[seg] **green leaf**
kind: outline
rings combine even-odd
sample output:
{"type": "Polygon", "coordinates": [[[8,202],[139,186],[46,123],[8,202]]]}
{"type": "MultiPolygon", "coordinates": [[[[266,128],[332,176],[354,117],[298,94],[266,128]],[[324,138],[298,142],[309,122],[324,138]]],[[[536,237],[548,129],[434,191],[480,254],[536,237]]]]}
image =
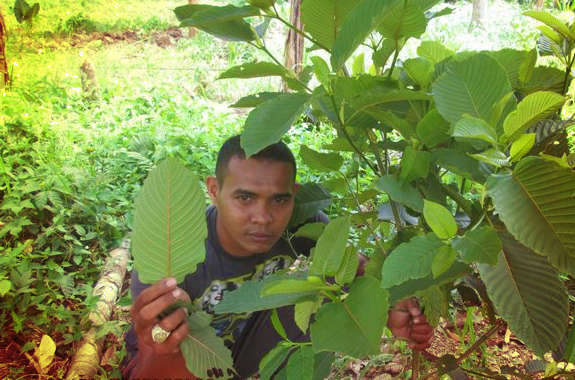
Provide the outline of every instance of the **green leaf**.
{"type": "Polygon", "coordinates": [[[419,304],[432,327],[438,327],[440,317],[444,317],[448,315],[449,306],[448,297],[448,293],[441,287],[437,285],[433,285],[425,290],[416,293],[419,300],[419,304]]]}
{"type": "Polygon", "coordinates": [[[247,0],[247,1],[249,4],[262,9],[266,9],[274,5],[275,1],[276,0],[247,0]]]}
{"type": "Polygon", "coordinates": [[[563,358],[569,363],[574,363],[575,361],[575,330],[574,326],[575,326],[572,322],[569,329],[569,331],[568,336],[566,341],[564,353],[563,358]]]}
{"type": "Polygon", "coordinates": [[[413,100],[428,100],[429,96],[423,92],[408,90],[391,90],[384,92],[378,91],[365,93],[355,98],[349,103],[353,111],[351,115],[347,118],[349,123],[353,123],[353,119],[359,116],[360,113],[375,108],[379,111],[386,109],[385,105],[393,106],[394,103],[413,100]]]}
{"type": "Polygon", "coordinates": [[[441,239],[447,239],[457,235],[457,225],[450,211],[441,205],[424,199],[423,213],[426,221],[437,236],[441,239]]]}
{"type": "Polygon", "coordinates": [[[263,296],[280,294],[301,293],[307,293],[318,292],[322,290],[330,290],[334,289],[334,285],[329,285],[322,282],[319,283],[311,282],[305,279],[284,279],[286,280],[275,281],[264,286],[260,293],[263,296]]]}
{"type": "Polygon", "coordinates": [[[513,142],[510,150],[511,160],[513,162],[517,162],[527,154],[535,144],[537,133],[526,133],[513,142]]]}
{"type": "Polygon", "coordinates": [[[326,227],[323,234],[318,241],[312,259],[313,260],[309,270],[310,275],[316,275],[322,277],[335,275],[337,271],[340,267],[345,254],[346,246],[350,228],[350,217],[338,217],[330,222],[326,227]]]}
{"type": "Polygon", "coordinates": [[[305,221],[330,205],[332,201],[332,196],[328,190],[315,183],[304,183],[306,184],[301,184],[295,198],[295,204],[293,213],[288,226],[293,227],[298,226],[305,222],[305,221]]]}
{"type": "Polygon", "coordinates": [[[409,145],[405,150],[401,162],[401,171],[399,176],[404,184],[419,178],[426,178],[429,171],[430,153],[428,152],[415,150],[409,145]]]}
{"type": "Polygon", "coordinates": [[[397,48],[397,41],[390,39],[384,39],[380,49],[374,52],[372,56],[372,60],[375,66],[379,68],[385,67],[386,64],[392,54],[397,48]]]}
{"type": "Polygon", "coordinates": [[[32,5],[30,9],[26,14],[24,18],[27,20],[31,19],[38,15],[39,11],[40,11],[40,7],[39,3],[36,3],[32,5]]]}
{"type": "Polygon", "coordinates": [[[314,352],[312,347],[306,345],[300,347],[296,349],[290,357],[287,364],[287,378],[290,379],[307,380],[311,380],[313,375],[314,369],[314,352]]]}
{"type": "Polygon", "coordinates": [[[290,352],[290,347],[278,345],[267,353],[260,362],[259,367],[259,375],[261,380],[270,380],[277,369],[287,358],[290,352]]]}
{"type": "Polygon", "coordinates": [[[497,167],[509,166],[509,158],[502,152],[497,149],[490,149],[481,153],[475,154],[469,154],[469,156],[479,161],[481,161],[497,167]]]}
{"type": "Polygon", "coordinates": [[[352,72],[353,76],[357,76],[363,74],[365,71],[364,53],[359,53],[355,58],[352,67],[352,72]]]}
{"type": "Polygon", "coordinates": [[[433,84],[433,90],[437,107],[444,118],[452,123],[456,123],[465,114],[489,121],[493,109],[500,99],[511,91],[511,87],[506,72],[494,59],[485,54],[478,54],[459,62],[454,62],[448,66],[447,71],[440,76],[433,84]]]}
{"type": "Polygon", "coordinates": [[[528,11],[523,13],[523,15],[533,18],[545,24],[564,36],[565,38],[575,39],[575,34],[572,33],[567,25],[557,18],[547,12],[541,11],[528,11]]]}
{"type": "Polygon", "coordinates": [[[496,231],[490,227],[485,226],[473,230],[467,231],[464,236],[455,237],[451,243],[453,248],[460,254],[463,261],[468,264],[477,263],[481,263],[488,264],[493,267],[497,265],[499,255],[502,249],[502,245],[496,231]]]}
{"type": "Polygon", "coordinates": [[[353,0],[307,0],[301,4],[301,18],[305,31],[326,48],[330,50],[338,35],[339,30],[348,14],[357,5],[357,1],[353,0]]]}
{"type": "Polygon", "coordinates": [[[287,70],[282,66],[269,62],[251,62],[238,66],[232,67],[221,74],[217,79],[238,78],[249,78],[273,76],[281,76],[283,77],[287,75],[287,70]]]}
{"type": "Polygon", "coordinates": [[[165,277],[174,276],[180,284],[186,275],[194,272],[197,265],[205,259],[204,241],[207,236],[205,213],[205,196],[196,176],[180,164],[177,159],[168,158],[151,171],[135,201],[135,215],[131,249],[134,259],[134,265],[137,270],[142,283],[152,284],[165,277]]]}
{"type": "Polygon", "coordinates": [[[4,297],[10,290],[12,285],[10,281],[5,279],[0,281],[0,297],[4,297]]]}
{"type": "Polygon", "coordinates": [[[291,127],[294,122],[301,114],[306,104],[309,100],[311,95],[303,93],[288,93],[267,101],[261,104],[251,111],[246,120],[241,137],[241,144],[248,157],[257,153],[268,146],[279,141],[282,137],[291,127]]]}
{"type": "Polygon", "coordinates": [[[358,254],[356,250],[353,246],[348,246],[345,251],[345,253],[341,264],[335,275],[336,283],[342,285],[347,284],[352,282],[357,272],[359,264],[358,254]]]}
{"type": "Polygon", "coordinates": [[[423,211],[423,198],[417,189],[408,184],[401,185],[396,176],[394,175],[386,175],[377,180],[376,187],[382,191],[387,192],[390,198],[411,208],[416,211],[421,212],[423,211]]]}
{"type": "Polygon", "coordinates": [[[294,318],[296,325],[300,328],[303,333],[307,333],[311,316],[316,313],[322,304],[322,297],[321,297],[314,301],[307,301],[296,304],[294,308],[294,318]]]}
{"type": "Polygon", "coordinates": [[[261,93],[246,96],[240,99],[229,107],[242,108],[249,108],[256,107],[262,103],[269,100],[273,99],[279,96],[285,94],[282,92],[259,92],[261,93]]]}
{"type": "Polygon", "coordinates": [[[527,56],[519,68],[519,81],[522,83],[528,82],[532,74],[533,76],[533,71],[537,62],[537,49],[531,49],[527,55],[527,56]]]}
{"type": "Polygon", "coordinates": [[[486,183],[487,194],[492,198],[496,210],[510,232],[523,244],[537,252],[548,257],[551,263],[562,271],[575,275],[575,174],[572,170],[562,167],[557,164],[538,157],[526,157],[517,164],[513,172],[507,172],[491,176],[486,183]]]}
{"type": "Polygon", "coordinates": [[[247,281],[239,288],[233,291],[226,293],[226,296],[215,306],[214,310],[216,314],[220,314],[233,313],[237,314],[242,313],[250,313],[255,311],[264,310],[290,305],[308,300],[314,300],[317,291],[310,292],[305,294],[297,293],[271,295],[262,297],[261,292],[264,287],[272,282],[276,282],[286,278],[286,275],[272,275],[261,281],[247,281]]]}
{"type": "Polygon", "coordinates": [[[251,6],[236,7],[232,5],[221,6],[214,6],[202,4],[189,4],[175,8],[176,15],[181,22],[180,27],[195,27],[224,40],[237,41],[250,41],[254,40],[256,35],[251,27],[243,18],[261,14],[258,8],[251,6]]]}
{"type": "Polygon", "coordinates": [[[479,162],[466,154],[460,151],[452,149],[438,149],[432,153],[432,157],[436,164],[454,173],[477,182],[485,182],[485,176],[479,169],[479,162]]]}
{"type": "Polygon", "coordinates": [[[221,368],[225,374],[227,369],[232,369],[233,363],[231,352],[224,344],[223,340],[217,336],[214,328],[209,325],[203,326],[204,322],[201,320],[205,318],[204,312],[197,312],[188,317],[188,324],[190,327],[190,331],[187,335],[186,339],[180,344],[180,348],[185,359],[188,370],[193,373],[199,376],[205,377],[212,368],[221,368]]]}
{"type": "Polygon", "coordinates": [[[444,245],[439,248],[436,255],[433,259],[431,266],[433,277],[437,278],[448,270],[457,259],[457,252],[450,246],[444,245]]]}
{"type": "Polygon", "coordinates": [[[315,321],[311,326],[311,332],[312,344],[315,352],[326,351],[333,351],[340,352],[353,357],[358,358],[379,353],[381,336],[387,319],[387,292],[380,288],[377,280],[372,277],[357,277],[350,286],[348,297],[342,302],[324,304],[316,315],[315,321]]]}
{"type": "Polygon", "coordinates": [[[563,104],[565,100],[563,96],[553,92],[547,91],[541,91],[526,96],[518,105],[516,110],[510,113],[505,120],[503,125],[505,133],[509,140],[513,141],[520,137],[526,129],[538,121],[545,119],[554,114],[563,104]]]}
{"type": "Polygon", "coordinates": [[[309,57],[313,64],[313,69],[317,79],[328,91],[330,88],[330,70],[328,65],[326,61],[322,58],[318,56],[309,57]]]}
{"type": "Polygon", "coordinates": [[[501,49],[501,50],[489,52],[490,56],[497,60],[498,63],[504,68],[507,73],[509,81],[512,87],[515,89],[519,81],[519,72],[521,68],[522,64],[528,56],[528,52],[511,49],[501,49]]]}
{"type": "MultiPolygon", "coordinates": [[[[364,0],[358,4],[353,1],[356,5],[349,13],[341,25],[341,28],[333,44],[331,57],[332,67],[336,72],[340,70],[347,60],[356,49],[381,22],[387,16],[388,10],[390,5],[399,0],[390,1],[372,0],[364,0]]],[[[318,10],[323,13],[323,8],[318,10]]],[[[323,24],[319,24],[323,29],[323,24]]]]}
{"type": "Polygon", "coordinates": [[[322,234],[326,226],[326,223],[320,222],[310,223],[305,224],[298,229],[292,236],[299,236],[308,238],[317,241],[322,234]]]}
{"type": "Polygon", "coordinates": [[[288,338],[285,330],[281,321],[280,321],[277,309],[273,309],[270,318],[273,326],[275,330],[284,340],[288,340],[288,338]]]}
{"type": "Polygon", "coordinates": [[[336,153],[323,153],[317,152],[311,149],[305,145],[301,145],[299,154],[305,164],[313,170],[320,172],[336,172],[340,169],[343,164],[343,157],[336,153]]]}
{"type": "Polygon", "coordinates": [[[14,14],[19,24],[26,20],[25,19],[25,15],[29,12],[30,8],[29,4],[24,0],[17,0],[15,1],[14,10],[14,14]]]}
{"type": "Polygon", "coordinates": [[[424,236],[416,236],[406,243],[401,244],[391,252],[385,261],[382,270],[382,287],[387,288],[400,284],[408,280],[422,278],[428,276],[431,272],[431,265],[440,247],[444,246],[442,241],[432,234],[424,236]]]}
{"type": "Polygon", "coordinates": [[[453,127],[451,134],[454,137],[464,140],[477,139],[485,141],[497,147],[497,138],[495,129],[488,124],[488,123],[481,119],[467,115],[464,115],[453,127]]]}
{"type": "Polygon", "coordinates": [[[514,334],[538,355],[542,357],[544,353],[556,348],[563,336],[568,315],[568,299],[566,290],[559,278],[557,272],[549,263],[546,258],[537,254],[519,243],[508,233],[504,232],[500,235],[503,245],[503,251],[500,255],[498,266],[494,268],[483,264],[478,267],[490,297],[499,314],[506,320],[514,334]]]}
{"type": "Polygon", "coordinates": [[[404,61],[403,68],[409,77],[414,81],[422,88],[426,88],[431,83],[434,73],[434,66],[432,62],[427,59],[423,58],[412,58],[404,61]]]}
{"type": "Polygon", "coordinates": [[[417,49],[417,54],[421,57],[430,60],[433,64],[437,64],[454,55],[455,53],[451,50],[445,47],[441,42],[435,41],[422,41],[420,45],[417,49]]]}
{"type": "Polygon", "coordinates": [[[427,20],[422,10],[416,5],[410,4],[405,1],[396,1],[387,12],[387,15],[379,25],[377,29],[384,37],[392,38],[396,40],[399,40],[404,37],[412,37],[417,38],[426,31],[427,24],[427,20]]]}
{"type": "Polygon", "coordinates": [[[426,147],[432,148],[444,141],[446,141],[451,137],[448,133],[450,129],[450,124],[444,119],[436,108],[434,108],[425,115],[417,124],[417,134],[426,147]]]}
{"type": "Polygon", "coordinates": [[[425,277],[406,281],[398,285],[393,286],[388,289],[390,294],[389,303],[393,304],[406,298],[414,296],[427,289],[433,286],[441,286],[452,283],[456,280],[472,272],[472,270],[469,266],[457,261],[448,269],[448,270],[435,279],[431,273],[425,277]]]}

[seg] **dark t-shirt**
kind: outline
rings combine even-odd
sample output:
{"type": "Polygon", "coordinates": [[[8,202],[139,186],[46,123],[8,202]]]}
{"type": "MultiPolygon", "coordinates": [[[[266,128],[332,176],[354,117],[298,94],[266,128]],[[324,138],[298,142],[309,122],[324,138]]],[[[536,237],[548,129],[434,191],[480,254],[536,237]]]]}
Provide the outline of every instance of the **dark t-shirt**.
{"type": "MultiPolygon", "coordinates": [[[[283,235],[268,252],[257,254],[247,257],[232,256],[223,249],[219,242],[216,229],[217,209],[211,205],[206,212],[208,231],[208,237],[205,242],[206,254],[205,262],[199,264],[195,272],[186,276],[180,287],[188,293],[193,303],[199,306],[206,312],[213,315],[213,309],[223,298],[226,292],[234,290],[241,286],[245,281],[254,280],[260,280],[292,265],[298,254],[309,255],[311,248],[315,245],[315,241],[307,238],[299,237],[292,237],[290,245],[283,235]]],[[[251,313],[244,314],[226,314],[214,315],[212,326],[216,329],[217,335],[223,338],[229,348],[241,333],[251,313]]],[[[132,300],[136,299],[142,290],[150,285],[140,283],[136,271],[132,270],[131,285],[132,300]]],[[[132,328],[126,336],[126,344],[129,358],[137,352],[137,342],[136,335],[132,328]]],[[[323,213],[319,213],[305,222],[328,222],[327,218],[323,213]]]]}

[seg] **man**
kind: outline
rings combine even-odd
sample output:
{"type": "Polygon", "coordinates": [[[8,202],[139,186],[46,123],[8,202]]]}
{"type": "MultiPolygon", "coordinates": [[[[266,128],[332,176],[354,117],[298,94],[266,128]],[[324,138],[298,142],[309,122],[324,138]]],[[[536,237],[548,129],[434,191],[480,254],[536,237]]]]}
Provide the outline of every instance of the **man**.
{"type": "MultiPolygon", "coordinates": [[[[196,379],[188,370],[178,345],[184,340],[189,329],[185,320],[186,312],[179,309],[160,320],[159,315],[178,300],[187,301],[191,300],[208,312],[224,297],[227,291],[235,289],[250,279],[259,280],[291,265],[298,253],[308,254],[314,242],[308,239],[293,239],[289,243],[282,237],[292,214],[298,186],[295,182],[296,166],[294,156],[287,146],[281,142],[270,146],[247,160],[238,135],[227,140],[220,150],[216,165],[216,177],[207,178],[207,191],[213,205],[207,211],[208,235],[206,242],[206,260],[178,286],[172,277],[147,287],[140,283],[135,271],[132,275],[132,330],[127,334],[128,361],[123,375],[130,378],[169,378],[196,379]]],[[[275,331],[270,321],[270,310],[242,315],[216,315],[211,323],[232,352],[235,370],[242,379],[257,373],[259,360],[282,339],[275,331]]],[[[389,316],[388,326],[396,336],[408,339],[411,347],[421,349],[428,347],[433,331],[413,300],[402,302],[389,316]]],[[[293,307],[283,307],[277,311],[291,341],[305,341],[310,339],[294,324],[293,307]]],[[[313,221],[328,221],[319,214],[313,221]]]]}

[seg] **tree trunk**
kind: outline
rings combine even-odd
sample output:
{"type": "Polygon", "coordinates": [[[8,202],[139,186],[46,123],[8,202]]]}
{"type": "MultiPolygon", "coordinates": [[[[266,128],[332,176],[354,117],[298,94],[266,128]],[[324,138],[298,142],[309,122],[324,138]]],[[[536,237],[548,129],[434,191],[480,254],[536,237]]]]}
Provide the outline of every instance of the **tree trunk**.
{"type": "Polygon", "coordinates": [[[129,249],[130,245],[130,241],[126,237],[120,247],[112,251],[100,276],[100,278],[93,291],[93,296],[100,296],[99,301],[89,315],[89,319],[92,323],[91,327],[84,335],[73,358],[66,378],[67,380],[86,379],[93,379],[98,370],[100,363],[100,357],[104,338],[97,338],[98,329],[106,323],[110,318],[120,292],[122,288],[130,253],[129,249]]]}
{"type": "Polygon", "coordinates": [[[8,83],[9,79],[7,60],[5,50],[5,43],[7,39],[7,33],[2,13],[0,11],[0,88],[2,88],[8,83]]]}
{"type": "Polygon", "coordinates": [[[536,0],[535,4],[535,8],[540,11],[541,10],[543,9],[544,3],[546,1],[542,0],[536,0]]]}
{"type": "Polygon", "coordinates": [[[473,0],[473,5],[472,16],[470,24],[468,30],[470,32],[477,26],[484,29],[485,27],[485,23],[487,15],[487,0],[473,0]]]}
{"type": "MultiPolygon", "coordinates": [[[[285,67],[293,70],[297,75],[303,68],[304,38],[300,35],[290,29],[286,38],[285,51],[285,67]]],[[[302,0],[290,0],[291,14],[290,23],[300,30],[302,29],[301,15],[300,8],[302,0]]],[[[284,91],[288,92],[288,86],[284,81],[283,86],[284,91]]]]}
{"type": "MultiPolygon", "coordinates": [[[[195,28],[191,27],[189,29],[189,38],[194,38],[196,34],[197,30],[195,28]]],[[[188,0],[188,4],[197,4],[198,2],[198,0],[188,0]]]]}

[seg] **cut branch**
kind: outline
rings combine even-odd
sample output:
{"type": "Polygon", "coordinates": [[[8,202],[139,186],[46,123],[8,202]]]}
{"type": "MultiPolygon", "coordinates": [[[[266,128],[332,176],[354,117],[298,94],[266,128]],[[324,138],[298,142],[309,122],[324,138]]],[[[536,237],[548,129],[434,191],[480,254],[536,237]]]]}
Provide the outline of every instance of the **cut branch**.
{"type": "Polygon", "coordinates": [[[123,241],[120,247],[113,250],[106,262],[104,269],[101,274],[100,278],[93,291],[93,295],[100,297],[99,301],[89,315],[89,319],[91,323],[91,327],[84,335],[73,358],[66,378],[67,380],[93,378],[98,370],[100,362],[100,357],[104,340],[103,338],[97,339],[98,331],[110,318],[123,284],[130,253],[129,249],[130,245],[130,241],[127,237],[123,241]]]}

